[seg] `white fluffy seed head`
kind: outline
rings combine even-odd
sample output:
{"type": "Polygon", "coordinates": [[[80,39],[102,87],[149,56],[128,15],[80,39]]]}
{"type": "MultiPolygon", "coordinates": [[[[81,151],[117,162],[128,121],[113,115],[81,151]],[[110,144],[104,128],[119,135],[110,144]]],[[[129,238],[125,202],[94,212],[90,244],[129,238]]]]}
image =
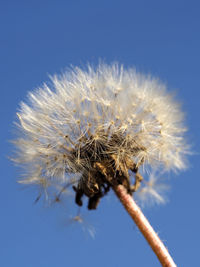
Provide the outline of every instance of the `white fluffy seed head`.
{"type": "Polygon", "coordinates": [[[136,164],[145,166],[149,165],[154,170],[180,170],[185,168],[184,156],[189,151],[183,136],[186,130],[183,124],[183,115],[178,104],[174,99],[171,94],[167,93],[165,85],[156,79],[138,73],[133,69],[126,69],[117,64],[108,65],[102,63],[96,68],[89,67],[85,70],[76,67],[60,76],[51,76],[51,84],[45,84],[33,93],[28,93],[29,105],[22,102],[18,114],[19,121],[17,125],[20,131],[19,138],[15,140],[16,148],[15,162],[21,163],[25,170],[25,182],[30,183],[37,183],[46,181],[45,185],[65,182],[74,174],[78,176],[85,170],[90,168],[90,157],[80,158],[79,148],[88,150],[92,147],[93,151],[91,153],[97,157],[102,153],[108,153],[116,155],[117,160],[123,164],[129,159],[133,160],[136,164]],[[109,138],[116,135],[116,141],[109,142],[109,138]],[[72,153],[76,147],[77,154],[72,153]]]}

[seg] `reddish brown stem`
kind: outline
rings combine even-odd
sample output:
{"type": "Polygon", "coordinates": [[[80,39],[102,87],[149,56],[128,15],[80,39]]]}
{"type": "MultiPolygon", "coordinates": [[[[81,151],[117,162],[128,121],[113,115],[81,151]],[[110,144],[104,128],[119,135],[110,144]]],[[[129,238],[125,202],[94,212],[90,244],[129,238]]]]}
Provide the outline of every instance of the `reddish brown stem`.
{"type": "Polygon", "coordinates": [[[128,194],[126,189],[121,185],[120,185],[113,187],[113,189],[128,213],[132,218],[144,236],[154,252],[158,258],[162,266],[167,267],[175,267],[176,265],[170,255],[168,251],[158,236],[155,232],[150,224],[132,197],[128,194]]]}

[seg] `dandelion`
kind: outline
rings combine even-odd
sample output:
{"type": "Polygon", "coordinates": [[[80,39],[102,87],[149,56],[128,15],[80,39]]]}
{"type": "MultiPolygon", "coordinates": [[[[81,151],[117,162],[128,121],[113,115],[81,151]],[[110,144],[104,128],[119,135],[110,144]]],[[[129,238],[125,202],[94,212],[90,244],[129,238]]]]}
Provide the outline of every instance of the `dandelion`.
{"type": "Polygon", "coordinates": [[[77,67],[59,76],[52,76],[50,84],[45,84],[34,92],[28,94],[29,104],[21,103],[19,111],[17,115],[20,120],[16,123],[19,130],[19,136],[14,142],[16,146],[16,153],[14,160],[24,168],[22,183],[41,185],[44,189],[45,194],[51,194],[51,189],[56,190],[61,187],[64,191],[70,183],[75,193],[75,201],[77,205],[82,206],[82,196],[88,197],[88,209],[96,209],[101,198],[109,192],[112,187],[122,202],[119,188],[123,187],[126,193],[130,196],[140,188],[141,182],[143,186],[139,193],[147,192],[144,186],[149,186],[152,195],[163,200],[152,183],[145,182],[141,172],[145,173],[149,168],[154,172],[175,170],[180,170],[186,168],[185,156],[188,152],[188,148],[185,142],[184,134],[186,130],[183,124],[183,115],[178,104],[170,93],[166,93],[166,87],[157,79],[137,73],[134,69],[126,69],[117,64],[108,65],[100,63],[97,68],[88,67],[84,70],[77,67]]]}

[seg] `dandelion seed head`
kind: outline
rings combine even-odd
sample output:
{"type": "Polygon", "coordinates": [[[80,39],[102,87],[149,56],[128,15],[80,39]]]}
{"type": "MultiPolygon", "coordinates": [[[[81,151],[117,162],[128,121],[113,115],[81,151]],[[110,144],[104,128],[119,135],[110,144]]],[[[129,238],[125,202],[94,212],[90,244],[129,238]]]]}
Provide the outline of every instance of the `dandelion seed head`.
{"type": "MultiPolygon", "coordinates": [[[[167,93],[165,85],[154,78],[140,74],[135,69],[124,69],[123,65],[115,64],[110,65],[100,64],[95,69],[90,66],[85,70],[76,67],[61,75],[52,76],[50,84],[45,84],[40,88],[28,94],[28,104],[22,102],[17,114],[18,118],[17,126],[19,130],[19,137],[14,141],[16,148],[15,161],[24,167],[24,178],[27,183],[38,183],[43,180],[48,184],[62,184],[68,182],[72,174],[79,175],[84,182],[86,177],[90,177],[95,163],[104,161],[104,165],[109,166],[122,173],[127,173],[133,161],[139,167],[151,166],[152,170],[180,170],[186,168],[185,157],[189,150],[185,140],[185,133],[186,129],[183,123],[183,114],[180,107],[171,94],[167,93]]],[[[86,179],[94,191],[94,181],[86,179]]],[[[151,190],[151,195],[158,199],[158,195],[151,190]]],[[[98,186],[103,184],[97,182],[98,186]]],[[[100,172],[100,165],[97,164],[100,172]]]]}

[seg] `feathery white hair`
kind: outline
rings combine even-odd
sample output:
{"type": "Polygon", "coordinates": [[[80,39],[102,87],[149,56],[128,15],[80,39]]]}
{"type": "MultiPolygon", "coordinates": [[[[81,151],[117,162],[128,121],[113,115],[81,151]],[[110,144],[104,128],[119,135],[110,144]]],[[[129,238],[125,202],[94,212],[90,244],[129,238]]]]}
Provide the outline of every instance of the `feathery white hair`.
{"type": "Polygon", "coordinates": [[[98,157],[101,153],[105,153],[104,144],[106,148],[106,153],[115,155],[116,162],[125,162],[127,158],[132,160],[139,166],[150,166],[154,170],[180,170],[185,168],[184,157],[188,149],[184,139],[185,128],[183,124],[183,115],[178,104],[170,94],[166,92],[166,87],[159,80],[139,73],[132,69],[124,69],[122,65],[114,64],[110,65],[100,64],[95,68],[88,66],[86,71],[76,67],[60,76],[53,75],[51,84],[45,84],[34,92],[28,93],[29,104],[21,103],[20,110],[17,114],[19,119],[18,127],[20,131],[19,137],[15,140],[16,150],[15,161],[22,165],[25,170],[24,182],[29,183],[46,185],[53,184],[57,185],[70,181],[72,174],[77,174],[77,177],[91,166],[90,157],[80,158],[80,149],[90,149],[92,143],[92,154],[98,157]],[[122,142],[110,142],[111,136],[118,136],[122,137],[122,142]],[[71,153],[76,148],[77,153],[71,153]]]}

